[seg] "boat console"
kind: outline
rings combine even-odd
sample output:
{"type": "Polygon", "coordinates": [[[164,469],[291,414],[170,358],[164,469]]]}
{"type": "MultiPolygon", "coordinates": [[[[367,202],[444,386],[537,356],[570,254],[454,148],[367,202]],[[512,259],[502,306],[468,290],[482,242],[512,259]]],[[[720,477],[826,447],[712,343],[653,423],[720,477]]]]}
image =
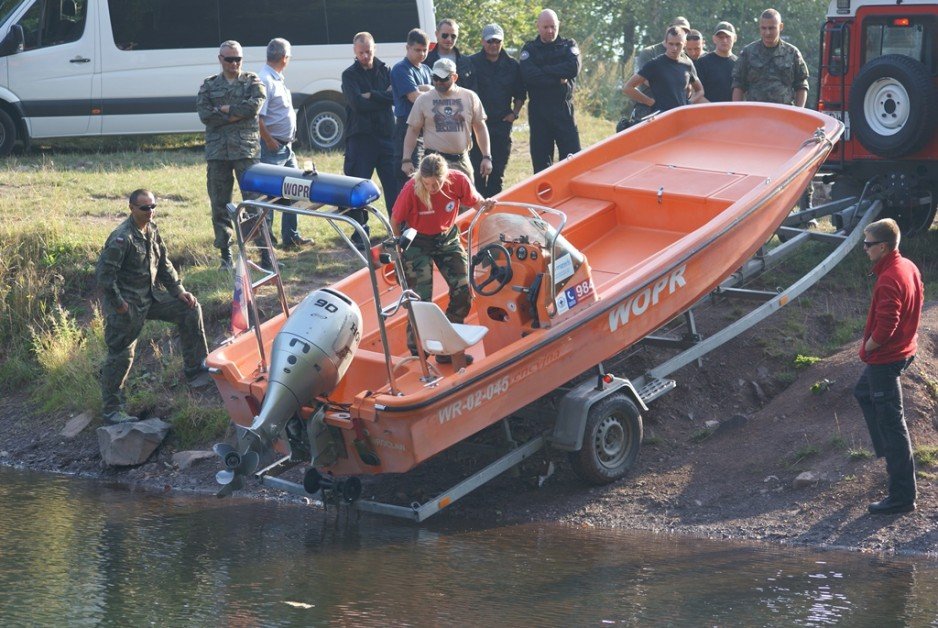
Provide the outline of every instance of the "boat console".
{"type": "Polygon", "coordinates": [[[470,282],[476,296],[474,304],[480,323],[491,329],[485,340],[486,353],[493,351],[537,330],[548,328],[571,312],[597,300],[589,265],[583,254],[559,233],[566,218],[555,209],[541,215],[529,206],[501,203],[474,223],[478,246],[470,261],[470,282]],[[553,218],[561,224],[555,227],[547,218],[553,218]]]}

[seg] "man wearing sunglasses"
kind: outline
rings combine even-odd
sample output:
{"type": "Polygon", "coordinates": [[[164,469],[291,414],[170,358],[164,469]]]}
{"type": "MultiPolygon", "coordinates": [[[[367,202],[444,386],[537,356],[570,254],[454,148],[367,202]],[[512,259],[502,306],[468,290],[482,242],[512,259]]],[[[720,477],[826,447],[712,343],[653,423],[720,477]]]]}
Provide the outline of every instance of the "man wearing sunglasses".
{"type": "MultiPolygon", "coordinates": [[[[215,239],[214,246],[219,249],[222,269],[232,269],[231,249],[234,227],[226,207],[231,202],[235,177],[239,180],[247,168],[258,162],[260,137],[258,119],[258,113],[266,98],[264,85],[256,74],[242,71],[243,51],[239,42],[228,40],[220,45],[218,57],[222,72],[204,79],[197,98],[197,111],[206,128],[205,136],[207,168],[207,188],[210,201],[215,239]]],[[[270,267],[269,256],[261,260],[263,266],[270,267]]]]}
{"type": "MultiPolygon", "coordinates": [[[[422,132],[425,154],[438,153],[445,159],[450,167],[462,171],[471,181],[473,177],[471,164],[468,155],[473,133],[483,157],[480,167],[483,176],[488,176],[492,169],[488,131],[485,123],[486,114],[477,95],[473,91],[459,87],[456,83],[458,78],[455,64],[449,58],[437,60],[432,69],[432,78],[434,89],[418,97],[407,120],[408,128],[404,141],[403,154],[408,155],[415,149],[418,137],[422,132]]],[[[411,160],[405,157],[402,161],[401,170],[408,177],[414,174],[415,168],[411,160]]]]}
{"type": "Polygon", "coordinates": [[[526,94],[518,62],[509,56],[503,49],[504,32],[500,25],[492,23],[484,27],[482,33],[482,51],[469,57],[475,70],[477,93],[487,115],[486,124],[489,135],[492,160],[492,172],[488,177],[482,175],[481,169],[483,154],[477,144],[470,150],[470,157],[473,167],[476,188],[484,198],[490,198],[501,192],[504,174],[510,155],[512,143],[511,133],[513,124],[518,118],[526,98],[526,94]]]}
{"type": "Polygon", "coordinates": [[[537,22],[538,36],[524,45],[520,57],[521,72],[529,98],[528,112],[530,131],[530,152],[534,174],[553,164],[555,143],[560,160],[580,150],[580,141],[574,113],[573,100],[577,77],[581,68],[579,49],[575,40],[559,37],[559,20],[555,11],[546,8],[539,15],[537,22]]]}
{"type": "Polygon", "coordinates": [[[176,324],[179,330],[186,378],[192,388],[202,388],[212,383],[203,364],[207,351],[201,308],[195,297],[183,287],[152,217],[157,204],[153,192],[139,188],[129,195],[130,215],[108,237],[96,265],[96,280],[103,293],[103,308],[105,316],[105,339],[107,355],[100,371],[103,421],[112,424],[138,420],[125,412],[123,387],[132,364],[136,343],[146,320],[160,320],[176,324]]]}
{"type": "Polygon", "coordinates": [[[858,356],[866,365],[854,389],[854,393],[866,421],[876,457],[885,458],[888,477],[888,497],[868,506],[870,514],[897,514],[915,510],[916,484],[912,447],[904,415],[900,377],[914,359],[924,294],[921,273],[914,263],[899,254],[900,231],[894,219],[883,219],[870,224],[864,230],[864,249],[873,266],[872,273],[876,277],[871,304],[858,356]]]}
{"type": "Polygon", "coordinates": [[[456,21],[450,18],[445,18],[438,23],[436,31],[436,45],[428,54],[424,64],[431,68],[439,59],[444,58],[452,60],[457,67],[458,80],[457,84],[461,87],[476,91],[475,69],[468,56],[463,55],[456,44],[459,34],[459,27],[456,21]]]}

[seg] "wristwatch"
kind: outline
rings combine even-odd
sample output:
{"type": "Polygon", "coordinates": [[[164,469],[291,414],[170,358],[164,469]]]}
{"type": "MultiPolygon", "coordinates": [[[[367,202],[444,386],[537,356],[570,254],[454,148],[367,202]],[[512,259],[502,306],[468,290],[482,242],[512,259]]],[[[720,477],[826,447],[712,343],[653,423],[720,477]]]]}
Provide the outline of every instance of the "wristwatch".
{"type": "Polygon", "coordinates": [[[490,161],[492,161],[492,157],[489,155],[483,155],[482,158],[483,160],[487,159],[490,161]]]}

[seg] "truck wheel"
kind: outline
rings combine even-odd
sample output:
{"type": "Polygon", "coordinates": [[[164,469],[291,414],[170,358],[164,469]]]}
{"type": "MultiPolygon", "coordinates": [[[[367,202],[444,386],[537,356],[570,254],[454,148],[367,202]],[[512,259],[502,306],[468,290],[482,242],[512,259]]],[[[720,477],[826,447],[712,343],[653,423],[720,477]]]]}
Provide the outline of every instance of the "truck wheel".
{"type": "Polygon", "coordinates": [[[877,155],[887,158],[894,158],[913,153],[923,147],[931,138],[938,122],[935,112],[938,108],[938,90],[932,82],[929,70],[921,63],[907,56],[892,54],[880,57],[870,62],[860,70],[851,88],[849,112],[853,131],[864,148],[877,155]]]}
{"type": "Polygon", "coordinates": [[[344,108],[335,101],[321,100],[307,105],[302,109],[298,121],[299,139],[307,147],[316,151],[326,151],[338,148],[343,140],[346,128],[346,116],[344,108]]]}
{"type": "Polygon", "coordinates": [[[0,108],[0,157],[7,157],[12,151],[17,138],[16,135],[16,125],[12,118],[4,111],[0,108]]]}
{"type": "Polygon", "coordinates": [[[622,394],[616,394],[601,400],[591,408],[586,422],[583,445],[579,451],[570,453],[571,462],[577,475],[591,484],[602,485],[613,482],[623,477],[636,460],[642,440],[642,424],[639,411],[633,402],[622,394]]]}

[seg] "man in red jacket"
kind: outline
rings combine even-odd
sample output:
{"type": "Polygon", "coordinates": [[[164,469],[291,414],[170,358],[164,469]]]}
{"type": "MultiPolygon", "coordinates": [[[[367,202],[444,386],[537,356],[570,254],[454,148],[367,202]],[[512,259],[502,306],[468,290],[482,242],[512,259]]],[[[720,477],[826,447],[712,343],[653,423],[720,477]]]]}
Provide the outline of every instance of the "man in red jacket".
{"type": "Polygon", "coordinates": [[[876,456],[885,457],[889,482],[889,493],[886,499],[868,506],[871,514],[894,514],[915,511],[916,485],[911,442],[904,417],[900,375],[913,361],[917,347],[917,334],[923,302],[924,289],[920,271],[912,262],[899,254],[900,231],[894,219],[885,219],[869,224],[864,231],[864,249],[873,264],[872,273],[877,276],[859,355],[866,366],[853,391],[866,420],[876,456]]]}

